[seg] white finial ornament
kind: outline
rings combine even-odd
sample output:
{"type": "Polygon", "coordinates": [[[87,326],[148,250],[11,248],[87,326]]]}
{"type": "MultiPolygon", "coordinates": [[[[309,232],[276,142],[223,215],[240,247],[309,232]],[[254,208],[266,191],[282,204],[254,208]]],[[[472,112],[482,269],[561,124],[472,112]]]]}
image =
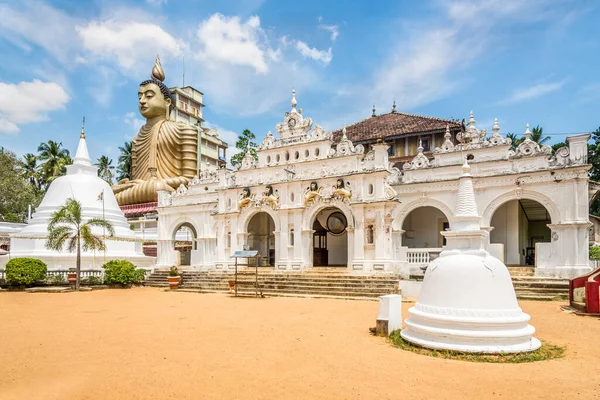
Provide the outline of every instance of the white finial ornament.
{"type": "Polygon", "coordinates": [[[476,122],[474,118],[474,113],[475,112],[471,111],[469,117],[469,121],[467,125],[470,129],[470,127],[474,127],[476,122]]]}
{"type": "Polygon", "coordinates": [[[497,118],[495,118],[492,130],[494,133],[494,135],[497,135],[500,129],[497,118]]]}
{"type": "Polygon", "coordinates": [[[525,140],[531,140],[531,133],[529,124],[527,122],[526,127],[526,131],[524,133],[525,140]]]}
{"type": "Polygon", "coordinates": [[[396,103],[394,99],[393,104],[392,113],[396,113],[397,112],[396,109],[396,103]]]}
{"type": "Polygon", "coordinates": [[[450,131],[449,124],[447,124],[446,129],[446,131],[444,137],[446,140],[450,140],[451,139],[451,135],[450,131]]]}
{"type": "Polygon", "coordinates": [[[418,153],[421,154],[422,154],[424,149],[422,145],[422,139],[419,139],[419,145],[417,149],[418,153]]]}
{"type": "Polygon", "coordinates": [[[297,101],[295,95],[296,93],[294,88],[292,91],[292,97],[291,102],[292,110],[291,110],[292,112],[296,112],[297,101]]]}
{"type": "Polygon", "coordinates": [[[372,112],[372,117],[375,117],[376,115],[376,110],[375,105],[373,105],[372,112]]]}
{"type": "Polygon", "coordinates": [[[343,141],[347,141],[348,140],[346,130],[346,124],[344,124],[344,126],[342,130],[342,139],[343,141]]]}

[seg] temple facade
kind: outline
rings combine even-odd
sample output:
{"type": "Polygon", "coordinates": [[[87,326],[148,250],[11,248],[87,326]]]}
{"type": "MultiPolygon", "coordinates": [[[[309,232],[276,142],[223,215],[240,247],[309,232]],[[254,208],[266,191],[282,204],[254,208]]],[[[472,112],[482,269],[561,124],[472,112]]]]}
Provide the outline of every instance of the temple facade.
{"type": "Polygon", "coordinates": [[[464,160],[469,159],[481,229],[486,232],[485,242],[488,251],[509,266],[530,266],[540,276],[573,277],[589,271],[589,245],[587,135],[568,136],[566,146],[553,153],[551,148],[532,141],[528,125],[524,134],[525,140],[517,147],[501,135],[497,120],[491,133],[477,128],[472,112],[467,124],[395,112],[373,117],[335,132],[327,132],[298,110],[294,93],[290,110],[276,127],[276,135],[268,133],[256,150],[257,160],[249,150],[236,170],[206,168],[187,185],[182,185],[174,192],[160,191],[158,197],[158,224],[157,267],[183,266],[200,270],[228,270],[233,268],[232,253],[237,250],[256,249],[262,257],[261,265],[278,271],[297,272],[321,267],[340,268],[356,274],[398,273],[405,278],[422,273],[422,268],[439,255],[446,243],[442,232],[448,230],[459,220],[454,214],[458,186],[464,160]],[[382,119],[398,126],[391,141],[383,134],[378,141],[363,132],[382,126],[382,119]],[[401,126],[413,124],[415,117],[429,127],[422,134],[402,137],[401,126]],[[408,159],[405,155],[416,139],[416,155],[408,159]],[[189,245],[181,246],[182,231],[188,231],[189,245]]]}

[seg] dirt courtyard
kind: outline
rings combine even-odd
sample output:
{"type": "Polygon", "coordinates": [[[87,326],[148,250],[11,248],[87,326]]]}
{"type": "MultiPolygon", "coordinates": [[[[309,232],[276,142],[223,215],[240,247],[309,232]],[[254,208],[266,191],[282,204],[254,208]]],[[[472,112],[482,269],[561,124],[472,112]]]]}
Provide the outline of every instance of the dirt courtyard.
{"type": "MultiPolygon", "coordinates": [[[[524,311],[530,313],[539,338],[567,347],[566,358],[527,364],[487,364],[438,359],[406,352],[393,347],[385,338],[371,336],[367,329],[375,324],[378,302],[291,298],[234,298],[221,294],[171,293],[154,288],[57,294],[0,293],[0,399],[401,399],[600,399],[600,320],[563,313],[558,302],[520,302],[524,311]]],[[[404,303],[404,318],[411,305],[404,303]]]]}

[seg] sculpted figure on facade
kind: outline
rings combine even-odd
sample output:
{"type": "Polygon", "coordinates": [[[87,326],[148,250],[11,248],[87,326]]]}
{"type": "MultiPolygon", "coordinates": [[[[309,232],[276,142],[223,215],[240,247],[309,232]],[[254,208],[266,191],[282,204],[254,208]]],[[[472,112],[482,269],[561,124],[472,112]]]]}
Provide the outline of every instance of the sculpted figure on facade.
{"type": "Polygon", "coordinates": [[[150,79],[142,82],[139,87],[138,96],[138,105],[140,113],[146,118],[146,124],[141,127],[138,134],[133,140],[132,151],[132,174],[131,179],[125,179],[112,187],[119,205],[133,204],[157,201],[157,190],[163,190],[172,192],[181,185],[187,185],[195,176],[197,169],[197,131],[191,126],[168,120],[170,112],[173,106],[171,92],[163,82],[165,77],[158,55],[150,79]]]}
{"type": "Polygon", "coordinates": [[[305,190],[304,198],[304,202],[305,206],[315,202],[319,200],[322,196],[321,192],[322,188],[318,186],[317,182],[313,181],[314,182],[311,182],[309,187],[305,190]]]}
{"type": "Polygon", "coordinates": [[[270,207],[275,210],[279,207],[279,197],[274,191],[272,186],[270,185],[269,185],[265,187],[265,191],[262,194],[263,196],[261,200],[262,203],[270,207]]]}
{"type": "Polygon", "coordinates": [[[251,193],[250,189],[246,187],[242,191],[239,196],[238,204],[238,208],[241,209],[248,206],[253,202],[254,202],[255,194],[251,193]]]}
{"type": "Polygon", "coordinates": [[[351,190],[347,189],[343,179],[339,178],[338,180],[337,178],[336,184],[333,186],[332,197],[338,199],[349,202],[352,195],[352,194],[351,190]]]}

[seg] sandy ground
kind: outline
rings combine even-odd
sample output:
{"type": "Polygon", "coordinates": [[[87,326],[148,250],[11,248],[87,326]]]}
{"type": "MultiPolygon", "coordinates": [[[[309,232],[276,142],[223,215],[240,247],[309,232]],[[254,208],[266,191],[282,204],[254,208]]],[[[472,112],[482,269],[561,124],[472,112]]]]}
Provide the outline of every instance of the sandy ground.
{"type": "MultiPolygon", "coordinates": [[[[521,302],[523,309],[532,315],[538,337],[567,347],[567,356],[562,359],[526,364],[486,364],[438,359],[406,352],[393,347],[383,338],[371,336],[368,331],[377,316],[377,302],[288,298],[233,298],[219,294],[171,293],[152,288],[59,294],[0,293],[0,399],[477,399],[600,399],[600,320],[580,317],[562,312],[557,302],[521,302]]],[[[404,304],[404,316],[410,304],[404,304]]]]}

